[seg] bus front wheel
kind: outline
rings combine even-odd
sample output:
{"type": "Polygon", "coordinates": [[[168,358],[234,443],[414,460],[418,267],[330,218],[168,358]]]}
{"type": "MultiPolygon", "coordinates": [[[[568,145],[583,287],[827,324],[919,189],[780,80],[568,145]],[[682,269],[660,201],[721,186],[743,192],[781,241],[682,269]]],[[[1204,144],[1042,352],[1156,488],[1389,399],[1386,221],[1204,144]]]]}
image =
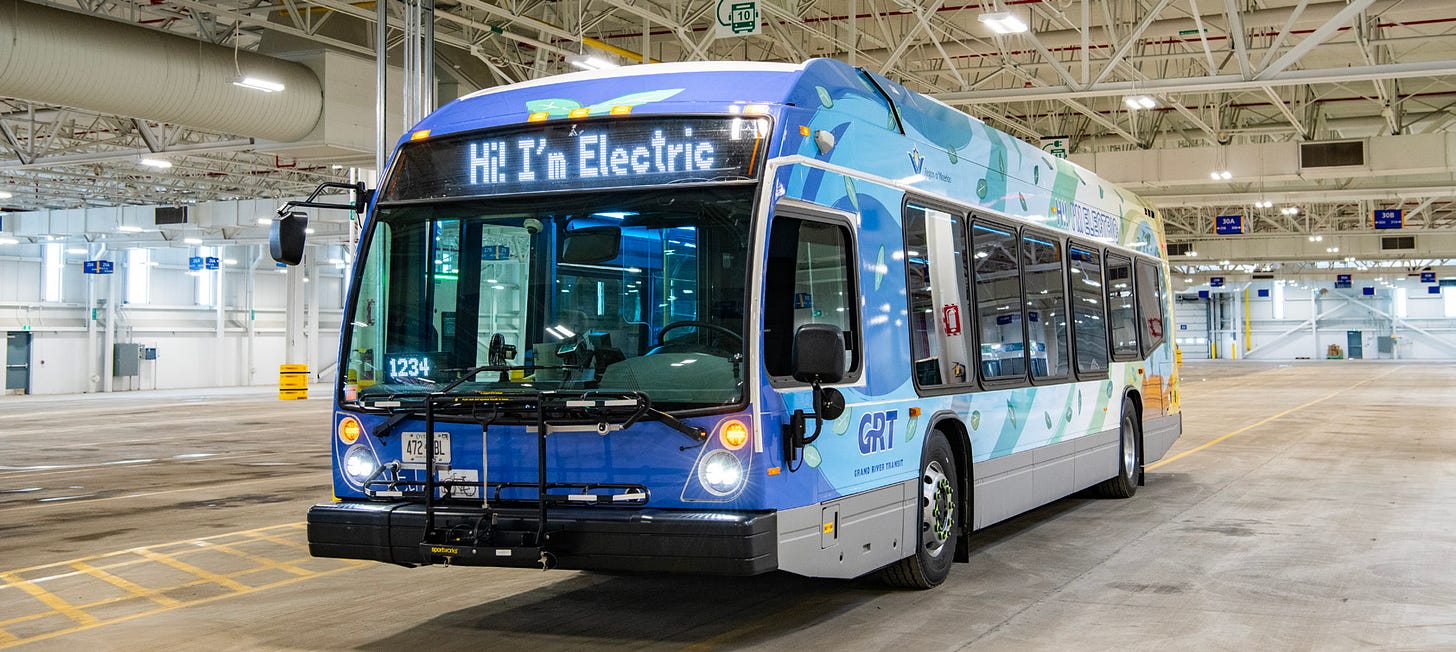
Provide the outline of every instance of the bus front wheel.
{"type": "Polygon", "coordinates": [[[1120,423],[1119,470],[1118,475],[1103,482],[1096,487],[1098,495],[1109,498],[1128,498],[1133,496],[1137,489],[1138,472],[1141,464],[1140,429],[1138,421],[1136,407],[1131,398],[1124,398],[1120,423]]]}
{"type": "Polygon", "coordinates": [[[932,429],[926,445],[920,478],[919,515],[920,524],[915,553],[884,569],[882,576],[888,584],[901,588],[926,589],[939,585],[946,579],[955,556],[955,549],[963,516],[960,509],[959,479],[952,450],[943,433],[932,429]]]}

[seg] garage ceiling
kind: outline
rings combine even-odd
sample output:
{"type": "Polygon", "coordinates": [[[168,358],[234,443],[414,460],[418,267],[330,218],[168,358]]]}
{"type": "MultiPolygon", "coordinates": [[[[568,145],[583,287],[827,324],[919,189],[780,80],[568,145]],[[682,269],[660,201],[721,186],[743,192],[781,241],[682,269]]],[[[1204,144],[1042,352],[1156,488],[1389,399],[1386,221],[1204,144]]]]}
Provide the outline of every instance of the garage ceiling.
{"type": "MultiPolygon", "coordinates": [[[[574,70],[570,62],[583,54],[634,63],[646,52],[659,61],[726,60],[795,61],[829,56],[874,69],[1033,143],[1046,136],[1067,136],[1075,159],[1095,163],[1108,156],[1146,167],[1182,160],[1231,166],[1255,146],[1347,139],[1375,141],[1399,135],[1444,134],[1456,118],[1456,4],[1447,0],[1020,0],[992,2],[861,0],[759,2],[767,25],[758,36],[717,40],[713,35],[716,1],[656,2],[649,0],[531,1],[441,0],[434,6],[438,70],[447,95],[574,70]],[[1011,12],[1031,27],[1026,33],[995,35],[977,18],[989,12],[1011,12]],[[1129,109],[1129,96],[1148,96],[1154,107],[1129,109]]],[[[0,202],[8,210],[283,197],[305,193],[320,181],[344,179],[348,172],[330,160],[296,160],[240,134],[203,131],[194,127],[0,96],[0,188],[13,196],[0,202]],[[142,155],[166,151],[175,167],[161,171],[137,164],[142,155]]],[[[1166,211],[1172,241],[1209,239],[1215,215],[1247,214],[1257,235],[1367,232],[1372,209],[1405,207],[1409,229],[1456,231],[1456,148],[1447,147],[1439,164],[1414,176],[1378,161],[1312,174],[1191,179],[1133,184],[1166,211]],[[1254,203],[1281,199],[1268,209],[1254,203]],[[1295,217],[1278,211],[1297,206],[1295,217]]],[[[152,0],[145,2],[58,0],[42,4],[172,33],[241,51],[283,55],[311,48],[372,56],[375,4],[322,0],[152,0]]],[[[407,4],[391,1],[390,45],[399,52],[407,4]]]]}

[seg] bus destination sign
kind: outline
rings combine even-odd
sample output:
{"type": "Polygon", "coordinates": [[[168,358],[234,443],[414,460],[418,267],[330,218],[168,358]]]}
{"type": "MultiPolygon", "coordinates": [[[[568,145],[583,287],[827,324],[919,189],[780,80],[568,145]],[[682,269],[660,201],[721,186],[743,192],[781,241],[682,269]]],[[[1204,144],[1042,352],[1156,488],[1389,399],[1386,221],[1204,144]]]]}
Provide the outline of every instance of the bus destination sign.
{"type": "Polygon", "coordinates": [[[384,201],[522,193],[553,190],[609,188],[644,185],[753,179],[756,159],[763,156],[769,125],[767,118],[665,118],[624,118],[546,123],[416,141],[403,146],[384,192],[384,201]]]}

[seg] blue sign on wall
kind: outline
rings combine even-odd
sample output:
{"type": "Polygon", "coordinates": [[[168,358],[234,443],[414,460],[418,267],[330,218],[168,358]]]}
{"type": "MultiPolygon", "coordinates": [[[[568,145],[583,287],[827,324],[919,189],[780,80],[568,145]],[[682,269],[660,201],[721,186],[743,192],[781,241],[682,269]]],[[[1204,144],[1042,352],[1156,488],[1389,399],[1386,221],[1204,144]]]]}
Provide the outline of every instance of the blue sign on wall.
{"type": "Polygon", "coordinates": [[[1225,279],[1224,277],[1211,277],[1209,282],[1210,287],[1223,287],[1225,279]]]}
{"type": "Polygon", "coordinates": [[[93,261],[89,260],[83,262],[83,274],[98,274],[98,261],[93,261]]]}
{"type": "Polygon", "coordinates": [[[1362,295],[1371,296],[1375,295],[1375,287],[1362,287],[1362,295]]]}
{"type": "Polygon", "coordinates": [[[1349,274],[1338,274],[1337,277],[1335,287],[1338,288],[1350,288],[1352,283],[1352,276],[1349,274]]]}
{"type": "Polygon", "coordinates": [[[1428,294],[1440,294],[1441,289],[1439,285],[1433,286],[1428,287],[1428,294]]]}
{"type": "Polygon", "coordinates": [[[812,296],[810,293],[796,293],[794,296],[794,309],[808,309],[813,307],[812,296]]]}
{"type": "Polygon", "coordinates": [[[111,261],[99,260],[89,260],[83,262],[83,274],[113,274],[114,265],[111,261]]]}
{"type": "Polygon", "coordinates": [[[220,269],[220,259],[217,257],[205,257],[205,269],[210,270],[216,270],[220,269]]]}
{"type": "Polygon", "coordinates": [[[1398,229],[1403,227],[1403,209],[1382,209],[1374,211],[1374,228],[1379,229],[1398,229]]]}
{"type": "Polygon", "coordinates": [[[1211,295],[1210,291],[1206,290],[1201,290],[1197,292],[1200,299],[1208,299],[1211,295]]]}
{"type": "Polygon", "coordinates": [[[508,246],[504,245],[483,245],[481,251],[481,260],[488,261],[498,261],[509,260],[510,256],[510,250],[508,246]]]}
{"type": "Polygon", "coordinates": [[[1424,283],[1432,283],[1436,282],[1436,277],[1435,272],[1421,272],[1420,277],[1420,281],[1424,283]]]}
{"type": "Polygon", "coordinates": [[[1257,296],[1261,298],[1266,298],[1270,296],[1270,289],[1258,289],[1257,292],[1257,296]]]}
{"type": "Polygon", "coordinates": [[[1224,215],[1216,217],[1216,234],[1241,234],[1245,232],[1243,219],[1243,215],[1224,215]]]}
{"type": "Polygon", "coordinates": [[[189,270],[194,271],[199,271],[203,269],[204,265],[204,260],[202,257],[194,256],[189,258],[189,270]]]}

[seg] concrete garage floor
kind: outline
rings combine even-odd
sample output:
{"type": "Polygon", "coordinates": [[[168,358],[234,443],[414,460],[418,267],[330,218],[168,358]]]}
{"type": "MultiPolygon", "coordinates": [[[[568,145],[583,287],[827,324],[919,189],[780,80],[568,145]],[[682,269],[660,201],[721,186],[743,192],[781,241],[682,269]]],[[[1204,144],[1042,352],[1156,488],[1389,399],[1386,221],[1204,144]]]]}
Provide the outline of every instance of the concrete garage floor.
{"type": "Polygon", "coordinates": [[[948,584],[928,592],[890,591],[871,579],[850,582],[814,580],[779,574],[754,578],[716,579],[436,567],[417,569],[307,558],[300,521],[308,505],[327,498],[327,401],[281,402],[258,390],[136,394],[124,397],[0,398],[0,645],[40,650],[109,649],[449,649],[638,648],[973,649],[1456,648],[1456,402],[1456,365],[1318,361],[1293,364],[1191,362],[1183,367],[1185,432],[1166,462],[1151,470],[1134,500],[1066,499],[976,534],[970,564],[957,565],[948,584]]]}

